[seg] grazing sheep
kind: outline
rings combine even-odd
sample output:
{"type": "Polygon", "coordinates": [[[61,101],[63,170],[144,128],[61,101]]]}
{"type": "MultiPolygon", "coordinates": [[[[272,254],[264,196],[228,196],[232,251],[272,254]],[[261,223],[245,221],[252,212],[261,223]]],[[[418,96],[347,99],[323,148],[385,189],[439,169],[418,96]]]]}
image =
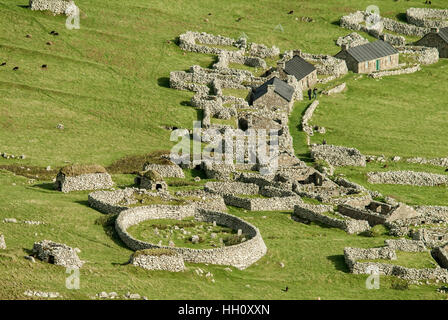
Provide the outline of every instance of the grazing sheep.
{"type": "Polygon", "coordinates": [[[19,70],[19,67],[17,66],[13,68],[13,71],[15,71],[19,70]]]}

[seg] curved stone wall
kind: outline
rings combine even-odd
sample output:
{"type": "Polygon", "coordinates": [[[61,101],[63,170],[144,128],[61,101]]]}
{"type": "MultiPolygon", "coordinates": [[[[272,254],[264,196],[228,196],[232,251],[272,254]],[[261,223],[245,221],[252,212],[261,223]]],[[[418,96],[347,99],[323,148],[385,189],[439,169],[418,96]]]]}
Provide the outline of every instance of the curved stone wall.
{"type": "Polygon", "coordinates": [[[43,11],[47,10],[52,12],[56,14],[64,14],[69,15],[72,9],[75,5],[74,1],[70,0],[30,0],[29,3],[31,10],[36,10],[43,11]]]}
{"type": "Polygon", "coordinates": [[[241,269],[245,269],[265,255],[267,248],[257,228],[237,217],[220,212],[200,209],[196,211],[194,207],[164,206],[155,206],[151,207],[141,207],[129,209],[122,212],[117,219],[115,226],[118,234],[124,243],[133,250],[139,250],[151,248],[163,248],[174,250],[180,254],[185,261],[196,263],[205,263],[225,265],[231,265],[241,269]],[[175,248],[153,244],[138,240],[131,236],[127,231],[129,227],[144,221],[154,219],[180,219],[192,216],[201,221],[211,222],[216,221],[217,225],[222,225],[236,230],[241,229],[243,233],[249,235],[250,239],[237,245],[227,246],[221,248],[209,249],[175,248]]]}
{"type": "Polygon", "coordinates": [[[439,28],[448,27],[448,10],[444,10],[425,8],[411,8],[406,11],[407,20],[409,23],[417,26],[429,28],[439,28]]]}

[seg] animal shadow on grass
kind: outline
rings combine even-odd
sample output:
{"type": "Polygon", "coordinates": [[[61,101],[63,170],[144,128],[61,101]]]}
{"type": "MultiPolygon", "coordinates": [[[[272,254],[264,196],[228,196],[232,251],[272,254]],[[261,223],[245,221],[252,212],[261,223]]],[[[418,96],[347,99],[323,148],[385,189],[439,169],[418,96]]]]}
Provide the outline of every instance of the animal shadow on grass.
{"type": "Polygon", "coordinates": [[[158,85],[161,87],[170,88],[170,79],[167,77],[161,77],[157,79],[158,85]]]}
{"type": "Polygon", "coordinates": [[[341,271],[345,273],[349,273],[349,269],[346,264],[345,262],[344,255],[331,255],[333,256],[328,256],[327,259],[332,262],[336,269],[336,270],[341,271]]]}

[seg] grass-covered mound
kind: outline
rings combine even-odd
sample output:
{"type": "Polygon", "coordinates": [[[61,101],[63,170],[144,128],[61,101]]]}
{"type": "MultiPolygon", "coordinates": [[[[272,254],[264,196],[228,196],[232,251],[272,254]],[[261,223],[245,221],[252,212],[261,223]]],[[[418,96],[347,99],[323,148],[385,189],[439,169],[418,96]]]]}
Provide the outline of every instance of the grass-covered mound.
{"type": "Polygon", "coordinates": [[[66,176],[77,176],[86,174],[103,173],[107,173],[106,169],[103,167],[99,165],[85,165],[75,164],[73,165],[69,165],[64,167],[60,169],[59,173],[60,173],[66,176]]]}

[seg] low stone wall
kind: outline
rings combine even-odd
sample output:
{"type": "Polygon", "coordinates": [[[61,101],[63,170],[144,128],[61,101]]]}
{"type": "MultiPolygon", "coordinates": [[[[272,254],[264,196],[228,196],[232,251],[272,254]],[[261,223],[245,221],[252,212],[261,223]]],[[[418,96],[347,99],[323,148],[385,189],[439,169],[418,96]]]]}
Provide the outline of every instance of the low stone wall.
{"type": "Polygon", "coordinates": [[[361,45],[369,43],[369,41],[356,32],[353,32],[349,34],[348,35],[339,37],[336,42],[337,46],[343,47],[347,49],[361,45]]]}
{"type": "Polygon", "coordinates": [[[349,148],[341,146],[329,145],[313,145],[311,149],[311,157],[315,160],[325,160],[330,164],[334,166],[366,166],[366,157],[360,153],[357,149],[353,148],[349,148]]]}
{"type": "Polygon", "coordinates": [[[136,266],[149,270],[161,270],[173,272],[180,272],[185,270],[184,260],[180,254],[174,251],[173,250],[174,254],[165,255],[148,255],[143,253],[139,254],[134,253],[131,257],[129,263],[136,266]]]}
{"type": "Polygon", "coordinates": [[[415,55],[418,63],[425,65],[430,65],[438,62],[439,60],[439,53],[438,49],[434,47],[414,46],[403,46],[397,48],[400,54],[410,54],[415,55]]]}
{"type": "Polygon", "coordinates": [[[405,171],[388,171],[384,172],[368,172],[367,174],[368,182],[374,184],[397,184],[404,185],[427,186],[437,186],[448,185],[448,175],[435,174],[423,172],[405,171]]]}
{"type": "Polygon", "coordinates": [[[254,195],[259,193],[259,186],[255,184],[250,183],[238,182],[207,182],[204,186],[205,191],[221,195],[226,195],[226,194],[230,195],[239,194],[254,195]]]}
{"type": "Polygon", "coordinates": [[[345,82],[332,88],[323,92],[323,94],[327,95],[331,95],[335,94],[340,93],[346,89],[346,84],[345,82]]]}
{"type": "Polygon", "coordinates": [[[118,189],[114,191],[99,191],[88,194],[88,202],[91,207],[103,213],[108,214],[117,214],[124,210],[128,209],[128,207],[124,205],[119,205],[125,198],[129,197],[136,191],[132,188],[127,188],[125,189],[118,189]]]}
{"type": "Polygon", "coordinates": [[[406,160],[409,163],[423,164],[427,164],[437,166],[444,167],[448,167],[448,158],[439,158],[429,159],[418,157],[414,157],[416,158],[410,158],[406,160]]]}
{"type": "Polygon", "coordinates": [[[390,248],[396,250],[408,252],[423,252],[428,251],[423,241],[418,240],[400,239],[387,239],[389,240],[385,240],[385,244],[390,248]]]}
{"type": "Polygon", "coordinates": [[[127,246],[133,250],[139,250],[151,248],[162,248],[174,250],[180,254],[185,261],[196,263],[205,263],[225,265],[231,265],[241,269],[245,269],[265,255],[267,248],[257,228],[237,217],[217,211],[201,210],[187,210],[183,207],[167,206],[158,206],[154,207],[147,207],[133,208],[122,212],[117,219],[115,225],[118,235],[127,246]],[[180,219],[194,215],[198,220],[210,222],[216,221],[217,224],[225,226],[235,230],[241,229],[243,233],[248,235],[251,238],[237,245],[211,249],[173,248],[149,243],[135,239],[126,230],[131,226],[147,220],[164,218],[165,219],[180,219]]]}
{"type": "Polygon", "coordinates": [[[235,195],[224,195],[224,200],[227,205],[238,207],[246,210],[253,211],[277,211],[290,210],[294,209],[295,205],[302,203],[302,201],[300,197],[296,195],[292,196],[281,197],[261,198],[251,198],[239,197],[235,195]]]}
{"type": "Polygon", "coordinates": [[[107,173],[98,173],[84,174],[76,176],[67,176],[61,173],[59,173],[56,178],[55,187],[56,189],[66,193],[74,191],[91,190],[108,189],[114,186],[111,176],[107,173]]]}
{"type": "Polygon", "coordinates": [[[174,165],[168,165],[158,164],[148,163],[144,165],[143,171],[152,170],[156,171],[158,173],[163,177],[168,177],[185,178],[184,173],[182,169],[177,165],[173,164],[174,165]]]}
{"type": "Polygon", "coordinates": [[[319,102],[320,101],[316,100],[310,104],[306,110],[302,118],[302,130],[306,133],[311,136],[314,135],[313,127],[307,123],[310,121],[312,117],[314,112],[319,104],[319,102]]]}
{"type": "MultiPolygon", "coordinates": [[[[340,26],[344,28],[353,30],[366,32],[376,38],[380,38],[383,33],[384,29],[400,34],[411,36],[422,36],[429,32],[430,28],[421,27],[414,25],[400,22],[389,18],[383,17],[374,16],[373,14],[362,11],[358,11],[345,16],[340,19],[340,26]],[[372,27],[368,27],[363,23],[370,19],[370,20],[374,21],[379,18],[379,22],[372,27]]],[[[389,37],[395,38],[392,34],[389,37]]],[[[396,39],[392,40],[396,42],[396,39]]]]}
{"type": "Polygon", "coordinates": [[[392,45],[393,46],[405,46],[406,44],[406,38],[402,36],[392,34],[388,33],[384,33],[379,36],[379,39],[392,45]]]}
{"type": "Polygon", "coordinates": [[[350,248],[348,247],[344,249],[344,256],[346,263],[349,268],[351,273],[356,274],[371,274],[372,267],[377,267],[381,275],[396,276],[406,280],[414,281],[429,280],[441,281],[448,284],[448,270],[440,268],[429,268],[421,269],[409,268],[392,264],[369,262],[358,262],[356,261],[366,259],[370,260],[377,259],[381,259],[396,260],[396,254],[394,249],[388,247],[367,249],[355,248],[350,248]]]}
{"type": "Polygon", "coordinates": [[[68,15],[72,12],[73,8],[75,5],[74,1],[70,0],[30,0],[29,3],[31,10],[47,11],[47,10],[52,12],[55,14],[64,14],[68,15]]]}
{"type": "Polygon", "coordinates": [[[411,74],[421,70],[421,66],[420,65],[416,65],[411,67],[394,70],[390,70],[374,72],[369,74],[368,76],[375,79],[384,77],[385,76],[390,76],[406,74],[411,74]]]}
{"type": "Polygon", "coordinates": [[[406,13],[407,21],[412,24],[417,26],[429,28],[441,28],[448,27],[448,10],[443,10],[427,8],[409,8],[406,13]]]}
{"type": "Polygon", "coordinates": [[[379,224],[383,224],[386,222],[387,216],[371,211],[366,210],[359,208],[355,208],[351,206],[347,205],[339,205],[338,208],[338,212],[344,215],[352,218],[358,220],[363,220],[368,221],[369,225],[374,226],[379,224]]]}
{"type": "Polygon", "coordinates": [[[366,231],[370,229],[370,227],[367,221],[351,219],[340,215],[341,219],[329,216],[324,214],[326,212],[331,212],[335,215],[339,215],[335,213],[332,206],[324,205],[317,205],[301,204],[295,206],[293,216],[297,217],[297,218],[315,222],[319,222],[329,226],[341,229],[345,231],[350,234],[358,233],[366,231]]]}
{"type": "Polygon", "coordinates": [[[83,263],[77,255],[76,250],[64,244],[57,243],[49,240],[44,240],[39,242],[34,243],[32,251],[33,255],[42,261],[57,265],[63,266],[69,268],[82,268],[83,263]]]}

